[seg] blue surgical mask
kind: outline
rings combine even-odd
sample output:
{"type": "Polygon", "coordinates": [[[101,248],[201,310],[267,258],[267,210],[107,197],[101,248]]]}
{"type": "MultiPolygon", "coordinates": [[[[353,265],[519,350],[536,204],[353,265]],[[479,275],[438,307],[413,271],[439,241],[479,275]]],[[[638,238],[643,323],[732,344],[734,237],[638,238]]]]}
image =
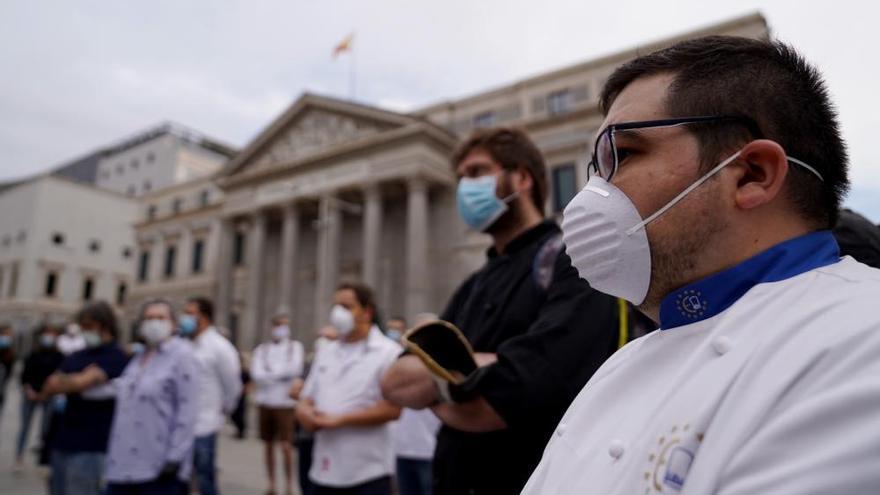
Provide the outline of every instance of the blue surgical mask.
{"type": "Polygon", "coordinates": [[[95,348],[101,345],[102,341],[100,334],[96,331],[92,330],[83,330],[82,335],[86,344],[87,348],[95,348]]]}
{"type": "Polygon", "coordinates": [[[130,345],[130,349],[133,355],[138,355],[143,354],[146,349],[145,345],[143,343],[139,342],[132,342],[130,345]]]}
{"type": "Polygon", "coordinates": [[[195,317],[191,315],[186,314],[179,317],[179,323],[178,330],[180,335],[186,337],[192,336],[196,332],[197,328],[197,321],[195,317]]]}
{"type": "Polygon", "coordinates": [[[55,342],[55,337],[52,335],[42,335],[40,338],[40,342],[42,346],[46,348],[50,348],[54,346],[55,342]]]}
{"type": "Polygon", "coordinates": [[[11,347],[12,341],[11,337],[10,337],[6,335],[0,335],[0,350],[5,349],[11,347]]]}
{"type": "Polygon", "coordinates": [[[459,182],[457,192],[458,211],[465,223],[473,229],[482,232],[492,226],[508,209],[508,202],[515,197],[517,193],[512,194],[503,200],[496,197],[496,191],[498,175],[489,175],[475,178],[462,178],[459,182]]]}

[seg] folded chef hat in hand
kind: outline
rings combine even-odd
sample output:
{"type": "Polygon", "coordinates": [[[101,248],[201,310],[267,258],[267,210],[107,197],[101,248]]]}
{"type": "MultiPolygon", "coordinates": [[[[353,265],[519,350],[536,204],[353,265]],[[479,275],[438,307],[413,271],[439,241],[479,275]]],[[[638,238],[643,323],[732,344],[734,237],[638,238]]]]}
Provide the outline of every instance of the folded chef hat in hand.
{"type": "Polygon", "coordinates": [[[402,338],[402,343],[407,350],[421,359],[436,378],[455,385],[461,384],[465,378],[477,369],[477,365],[472,347],[459,329],[454,325],[448,322],[440,320],[433,320],[421,324],[407,331],[402,338]]]}

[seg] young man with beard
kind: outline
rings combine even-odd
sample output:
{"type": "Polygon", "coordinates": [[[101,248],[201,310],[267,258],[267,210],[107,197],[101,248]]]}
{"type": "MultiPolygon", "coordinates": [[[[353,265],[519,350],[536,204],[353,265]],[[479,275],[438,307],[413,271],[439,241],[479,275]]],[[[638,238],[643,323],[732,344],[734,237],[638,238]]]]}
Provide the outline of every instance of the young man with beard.
{"type": "Polygon", "coordinates": [[[562,230],[575,267],[595,288],[627,299],[660,324],[661,329],[627,345],[600,369],[565,414],[524,494],[752,494],[797,495],[835,493],[874,495],[880,486],[880,359],[880,319],[875,308],[880,297],[880,272],[848,257],[841,258],[831,230],[848,184],[846,150],[829,96],[819,72],[791,47],[780,42],[731,37],[706,37],[683,42],[625,64],[610,76],[599,99],[605,116],[595,147],[590,182],[565,209],[562,230]]]}
{"type": "Polygon", "coordinates": [[[558,420],[592,373],[616,350],[619,333],[617,300],[594,291],[578,275],[563,250],[559,226],[545,217],[546,169],[542,155],[522,130],[498,128],[475,132],[455,153],[451,163],[459,179],[457,195],[460,215],[469,226],[492,237],[486,264],[459,287],[440,318],[458,326],[472,345],[482,366],[459,386],[450,386],[450,401],[443,401],[427,367],[413,355],[402,356],[383,379],[384,396],[398,405],[416,409],[430,407],[443,424],[438,436],[433,477],[435,495],[518,493],[536,464],[558,420]]]}

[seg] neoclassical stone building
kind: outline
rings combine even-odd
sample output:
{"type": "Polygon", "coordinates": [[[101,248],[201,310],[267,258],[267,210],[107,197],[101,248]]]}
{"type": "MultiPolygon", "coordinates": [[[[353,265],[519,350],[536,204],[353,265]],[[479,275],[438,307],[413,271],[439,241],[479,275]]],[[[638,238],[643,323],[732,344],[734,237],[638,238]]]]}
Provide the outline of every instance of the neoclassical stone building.
{"type": "Polygon", "coordinates": [[[156,275],[136,278],[129,315],[146,296],[163,295],[179,300],[191,295],[205,295],[216,299],[219,326],[228,329],[240,348],[251,348],[268,334],[268,320],[276,311],[290,313],[297,336],[310,343],[316,329],[326,322],[334,287],[343,280],[360,279],[375,288],[383,314],[411,316],[424,311],[440,312],[456,286],[483,261],[489,238],[469,231],[456,215],[455,178],[447,159],[457,142],[476,128],[499,125],[523,127],[530,133],[547,159],[550,190],[546,212],[556,216],[585,181],[584,156],[602,119],[596,97],[605,78],[619,65],[636,55],[691,37],[709,34],[727,34],[765,38],[770,34],[763,16],[754,14],[701,30],[519,81],[506,86],[461,99],[438,104],[407,114],[313,94],[304,94],[268,126],[215,176],[142,198],[143,220],[136,225],[141,260],[149,257],[156,275]],[[209,202],[192,201],[162,216],[187,191],[193,198],[206,188],[211,190],[209,202]],[[204,266],[195,272],[194,258],[204,259],[204,266]]]}

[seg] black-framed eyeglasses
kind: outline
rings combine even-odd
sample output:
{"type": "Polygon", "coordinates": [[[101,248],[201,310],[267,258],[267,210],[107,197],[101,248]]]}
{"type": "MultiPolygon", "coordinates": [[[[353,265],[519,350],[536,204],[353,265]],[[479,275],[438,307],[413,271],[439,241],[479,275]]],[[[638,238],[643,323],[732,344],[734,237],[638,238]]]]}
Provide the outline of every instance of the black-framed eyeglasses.
{"type": "Polygon", "coordinates": [[[677,127],[682,125],[730,121],[745,126],[755,139],[763,139],[763,134],[755,121],[745,116],[726,115],[718,116],[700,116],[655,120],[619,123],[609,125],[600,133],[595,142],[592,156],[587,168],[590,174],[594,173],[609,182],[619,167],[619,156],[615,141],[615,133],[619,131],[642,129],[677,127]]]}

